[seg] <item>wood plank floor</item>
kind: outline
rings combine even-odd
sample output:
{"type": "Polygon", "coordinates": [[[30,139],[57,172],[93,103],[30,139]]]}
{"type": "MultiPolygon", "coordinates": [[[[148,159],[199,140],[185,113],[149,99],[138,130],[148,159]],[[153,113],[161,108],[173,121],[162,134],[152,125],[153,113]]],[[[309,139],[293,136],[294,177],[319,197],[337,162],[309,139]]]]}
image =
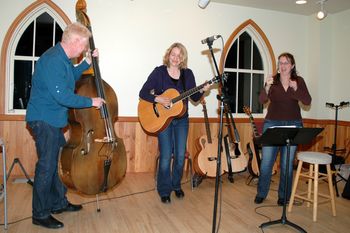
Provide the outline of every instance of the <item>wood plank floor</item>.
{"type": "MultiPolygon", "coordinates": [[[[75,213],[63,213],[55,216],[65,224],[64,228],[51,231],[66,233],[90,233],[101,232],[105,233],[118,232],[123,233],[127,232],[136,233],[173,233],[212,232],[215,179],[206,179],[192,192],[189,183],[184,183],[185,199],[179,200],[172,194],[171,204],[162,204],[154,188],[153,173],[128,173],[120,185],[106,194],[99,196],[99,204],[101,211],[97,212],[95,197],[88,197],[79,195],[71,191],[68,194],[70,201],[74,203],[83,203],[83,210],[75,213]]],[[[217,224],[220,232],[237,233],[256,233],[263,232],[267,233],[298,232],[293,228],[280,224],[267,227],[262,230],[259,225],[267,221],[280,219],[282,214],[282,207],[276,206],[278,177],[274,174],[269,196],[263,204],[257,205],[253,202],[256,192],[256,183],[246,184],[248,173],[243,173],[234,175],[234,183],[230,183],[224,175],[221,192],[221,200],[218,205],[217,224]]],[[[328,233],[346,233],[350,227],[350,201],[339,197],[336,200],[337,217],[332,217],[330,204],[323,204],[319,206],[317,223],[312,222],[312,208],[307,208],[305,203],[294,207],[292,212],[287,214],[288,220],[304,228],[307,232],[328,233]]],[[[8,183],[8,206],[9,224],[7,232],[18,233],[32,233],[49,232],[48,229],[36,226],[31,223],[31,208],[32,190],[31,186],[25,183],[8,183]]],[[[0,202],[0,217],[3,224],[3,202],[0,202]]],[[[324,183],[319,185],[321,190],[326,189],[328,184],[324,183]]],[[[342,192],[344,183],[337,184],[342,192]]],[[[0,232],[5,232],[2,225],[0,232]]]]}

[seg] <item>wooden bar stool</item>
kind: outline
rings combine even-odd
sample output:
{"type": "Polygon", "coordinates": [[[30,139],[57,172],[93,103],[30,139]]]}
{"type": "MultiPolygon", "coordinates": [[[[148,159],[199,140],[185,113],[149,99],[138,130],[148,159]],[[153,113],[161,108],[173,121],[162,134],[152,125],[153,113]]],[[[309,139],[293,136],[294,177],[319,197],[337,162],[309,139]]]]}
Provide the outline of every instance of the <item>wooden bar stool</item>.
{"type": "Polygon", "coordinates": [[[336,216],[335,202],[334,195],[332,180],[332,172],[330,166],[332,161],[332,157],[326,153],[314,152],[300,152],[297,156],[298,160],[299,160],[296,174],[295,179],[293,186],[290,200],[288,208],[288,212],[291,212],[295,198],[298,198],[307,201],[307,207],[310,207],[310,203],[314,204],[313,205],[313,221],[316,222],[317,220],[317,210],[318,204],[324,203],[330,201],[331,203],[332,212],[333,216],[336,216]],[[298,195],[296,192],[299,180],[299,178],[306,178],[308,181],[308,187],[307,191],[298,193],[298,195]],[[324,194],[318,192],[318,182],[322,180],[327,180],[328,183],[329,195],[324,194]],[[309,171],[305,172],[301,172],[302,167],[303,163],[309,163],[309,171]],[[327,174],[319,172],[319,165],[326,165],[327,174]],[[318,196],[322,197],[324,200],[320,201],[318,200],[318,196]],[[313,192],[312,189],[312,183],[313,185],[313,192]]]}
{"type": "MultiPolygon", "coordinates": [[[[192,159],[190,154],[186,149],[185,156],[185,161],[187,160],[186,178],[188,177],[188,173],[190,173],[190,181],[191,189],[193,192],[193,185],[192,176],[193,178],[192,171],[192,159]]],[[[158,173],[159,159],[159,152],[157,156],[156,156],[155,173],[154,177],[155,181],[155,188],[157,188],[157,177],[158,173]]],[[[173,154],[171,159],[173,160],[173,154]]]]}

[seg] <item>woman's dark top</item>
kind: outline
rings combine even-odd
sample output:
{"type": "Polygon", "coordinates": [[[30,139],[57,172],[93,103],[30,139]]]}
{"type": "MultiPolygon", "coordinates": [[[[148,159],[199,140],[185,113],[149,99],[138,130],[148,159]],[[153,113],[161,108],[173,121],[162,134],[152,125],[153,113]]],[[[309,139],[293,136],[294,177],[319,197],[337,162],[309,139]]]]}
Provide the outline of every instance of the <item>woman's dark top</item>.
{"type": "Polygon", "coordinates": [[[281,82],[275,79],[275,83],[270,87],[268,95],[264,89],[261,90],[259,98],[260,103],[265,104],[270,100],[267,113],[265,119],[272,120],[300,120],[302,119],[300,111],[299,101],[305,105],[311,105],[311,97],[306,86],[304,79],[301,77],[297,77],[297,90],[295,91],[290,87],[285,91],[281,82]]]}
{"type": "MultiPolygon", "coordinates": [[[[196,87],[196,84],[193,72],[189,68],[181,70],[182,76],[176,83],[174,80],[169,74],[165,65],[162,65],[155,68],[149,76],[139,93],[139,97],[144,100],[154,103],[156,96],[161,94],[168,89],[172,88],[177,90],[180,94],[190,89],[196,87]]],[[[195,102],[199,101],[203,94],[198,92],[189,97],[195,102]]],[[[186,113],[181,117],[188,117],[188,99],[185,99],[184,102],[186,106],[186,113]]]]}

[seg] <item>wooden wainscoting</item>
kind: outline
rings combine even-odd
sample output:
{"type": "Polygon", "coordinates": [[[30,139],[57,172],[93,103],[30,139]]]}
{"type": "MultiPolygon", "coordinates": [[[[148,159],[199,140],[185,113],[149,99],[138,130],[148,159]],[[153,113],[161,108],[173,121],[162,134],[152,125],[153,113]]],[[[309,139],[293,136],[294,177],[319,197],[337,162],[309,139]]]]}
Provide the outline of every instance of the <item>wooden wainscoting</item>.
{"type": "MultiPolygon", "coordinates": [[[[153,172],[155,167],[155,160],[157,153],[158,142],[156,136],[147,135],[143,130],[136,117],[120,117],[115,126],[118,137],[122,138],[126,147],[128,163],[127,172],[153,172]]],[[[25,122],[23,116],[14,116],[0,115],[0,136],[5,143],[7,152],[7,169],[9,169],[14,158],[19,158],[28,174],[33,175],[34,173],[35,163],[37,159],[34,142],[25,122]]],[[[333,142],[334,128],[334,121],[330,120],[323,120],[305,119],[304,122],[305,127],[323,127],[324,129],[312,144],[300,147],[300,149],[305,150],[322,151],[325,146],[332,146],[333,142]]],[[[201,118],[191,118],[188,140],[188,149],[193,158],[200,148],[197,145],[199,137],[206,134],[204,120],[201,118]]],[[[251,126],[247,118],[235,118],[236,125],[240,136],[243,153],[246,153],[246,145],[251,138],[251,126]]],[[[350,122],[338,121],[337,140],[337,148],[343,148],[345,139],[350,137],[350,122]]],[[[215,118],[209,119],[211,132],[214,138],[217,134],[219,126],[219,121],[215,118]]],[[[23,177],[23,174],[19,166],[15,166],[10,176],[19,177],[23,177]]],[[[261,123],[264,119],[255,119],[256,122],[261,123]]],[[[348,157],[348,164],[350,162],[348,157]]]]}

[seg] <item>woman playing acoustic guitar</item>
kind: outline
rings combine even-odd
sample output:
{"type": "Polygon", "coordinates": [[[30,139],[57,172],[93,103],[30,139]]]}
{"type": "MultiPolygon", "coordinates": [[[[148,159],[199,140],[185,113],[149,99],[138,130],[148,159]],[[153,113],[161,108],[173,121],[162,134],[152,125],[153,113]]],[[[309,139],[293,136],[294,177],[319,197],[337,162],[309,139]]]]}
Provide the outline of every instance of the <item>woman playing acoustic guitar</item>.
{"type": "MultiPolygon", "coordinates": [[[[188,132],[188,98],[184,100],[184,110],[182,114],[173,118],[169,125],[158,134],[158,140],[160,155],[159,166],[159,170],[157,178],[157,189],[163,203],[171,203],[170,195],[173,190],[177,198],[184,198],[184,193],[181,187],[181,181],[183,170],[186,147],[188,132]],[[171,170],[171,163],[172,155],[174,156],[173,166],[171,170]]],[[[139,97],[144,100],[153,103],[158,103],[167,108],[171,108],[172,103],[171,98],[161,94],[170,89],[174,89],[181,93],[197,86],[195,80],[192,70],[187,67],[187,49],[180,43],[173,43],[167,50],[163,58],[163,65],[156,67],[149,76],[139,93],[139,97]]],[[[199,101],[205,91],[209,89],[210,84],[206,84],[201,90],[190,97],[193,101],[199,101]]]]}

